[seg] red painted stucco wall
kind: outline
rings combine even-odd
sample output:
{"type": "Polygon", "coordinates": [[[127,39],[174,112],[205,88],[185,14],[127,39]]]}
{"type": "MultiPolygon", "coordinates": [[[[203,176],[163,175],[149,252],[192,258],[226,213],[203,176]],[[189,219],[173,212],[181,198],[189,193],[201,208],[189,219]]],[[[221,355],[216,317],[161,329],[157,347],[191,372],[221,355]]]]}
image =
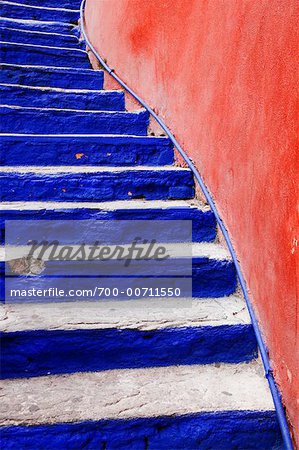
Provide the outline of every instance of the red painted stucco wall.
{"type": "Polygon", "coordinates": [[[299,435],[299,349],[298,343],[299,305],[296,295],[296,261],[298,271],[298,234],[296,237],[296,201],[298,197],[298,154],[296,159],[296,62],[297,40],[296,33],[296,0],[87,0],[86,19],[88,34],[99,52],[130,86],[154,107],[172,130],[188,154],[194,160],[213,196],[234,243],[269,350],[277,381],[282,391],[290,421],[299,435]]]}

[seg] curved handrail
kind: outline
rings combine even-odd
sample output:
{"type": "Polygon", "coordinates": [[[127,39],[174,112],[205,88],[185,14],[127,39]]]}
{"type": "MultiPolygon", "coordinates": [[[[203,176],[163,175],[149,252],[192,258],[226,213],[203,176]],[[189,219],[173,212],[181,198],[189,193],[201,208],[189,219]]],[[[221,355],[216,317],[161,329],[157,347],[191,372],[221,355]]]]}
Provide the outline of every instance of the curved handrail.
{"type": "Polygon", "coordinates": [[[129,93],[144,107],[157,122],[164,131],[191,170],[203,193],[209,205],[215,216],[216,220],[223,235],[234,263],[240,284],[247,306],[257,341],[265,372],[265,377],[267,378],[275,407],[286,450],[293,450],[292,442],[288,425],[279,390],[274,379],[273,372],[270,365],[267,349],[263,340],[253,308],[251,304],[245,280],[241,270],[239,262],[227,230],[218,212],[213,199],[200,174],[192,162],[169,129],[151,107],[132,90],[119,76],[115,74],[114,69],[110,68],[103,58],[99,54],[88,38],[85,28],[84,12],[86,0],[82,0],[80,11],[80,26],[82,34],[87,45],[105,70],[129,93]]]}

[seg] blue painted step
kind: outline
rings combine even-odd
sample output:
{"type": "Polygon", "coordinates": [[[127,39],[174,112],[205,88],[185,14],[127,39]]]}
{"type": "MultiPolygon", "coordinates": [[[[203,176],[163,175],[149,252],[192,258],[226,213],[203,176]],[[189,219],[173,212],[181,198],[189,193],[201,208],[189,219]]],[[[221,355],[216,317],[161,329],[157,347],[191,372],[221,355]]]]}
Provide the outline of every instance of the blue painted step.
{"type": "Polygon", "coordinates": [[[0,428],[3,446],[7,450],[13,450],[17,449],[28,450],[41,448],[45,450],[104,449],[118,450],[122,449],[133,450],[153,449],[168,450],[170,441],[172,450],[215,450],[273,450],[282,449],[282,441],[275,411],[226,411],[222,412],[194,414],[175,416],[123,419],[52,424],[45,425],[13,426],[0,428]]]}
{"type": "Polygon", "coordinates": [[[114,136],[74,135],[70,136],[62,135],[43,136],[37,135],[0,135],[0,164],[9,166],[60,165],[64,166],[73,165],[84,165],[123,166],[146,165],[150,166],[165,165],[173,165],[174,157],[173,145],[169,139],[161,137],[119,136],[114,136]]]}
{"type": "Polygon", "coordinates": [[[2,347],[1,356],[2,378],[15,378],[41,376],[51,374],[100,371],[104,370],[201,364],[209,364],[218,362],[237,363],[251,360],[257,356],[257,345],[252,325],[248,314],[244,309],[243,299],[233,296],[216,299],[193,299],[188,309],[188,303],[191,299],[167,299],[161,306],[161,299],[148,299],[135,301],[133,308],[111,299],[109,303],[77,302],[70,304],[52,304],[51,308],[36,304],[18,305],[4,305],[7,319],[2,325],[1,342],[2,347]]]}
{"type": "Polygon", "coordinates": [[[113,202],[94,205],[88,204],[69,203],[60,205],[58,204],[41,203],[39,207],[34,209],[28,202],[23,206],[10,204],[10,208],[3,206],[0,218],[0,243],[4,245],[4,229],[6,220],[110,220],[167,220],[171,221],[192,220],[192,236],[193,242],[211,242],[215,240],[216,236],[216,222],[214,214],[208,209],[200,209],[194,206],[190,206],[187,202],[155,202],[144,202],[136,201],[128,203],[125,201],[121,202],[113,202]]]}
{"type": "Polygon", "coordinates": [[[25,20],[8,18],[0,17],[0,28],[15,28],[20,30],[35,31],[43,32],[64,34],[68,35],[75,32],[76,28],[73,24],[71,24],[60,22],[38,21],[25,20]]]}
{"type": "MultiPolygon", "coordinates": [[[[20,291],[25,290],[35,289],[46,290],[53,286],[53,277],[59,273],[66,271],[74,276],[57,280],[55,285],[66,290],[72,289],[74,285],[74,277],[76,282],[84,270],[89,270],[89,276],[84,279],[80,280],[80,289],[93,289],[99,281],[100,277],[107,278],[107,274],[117,273],[119,265],[115,264],[105,264],[105,270],[101,268],[96,269],[95,265],[89,265],[85,264],[83,269],[80,263],[75,264],[57,263],[51,261],[47,263],[42,275],[38,276],[14,276],[9,282],[9,287],[20,291]]],[[[232,261],[199,257],[192,260],[192,296],[199,298],[218,298],[231,295],[234,293],[237,287],[236,274],[232,261]]],[[[170,278],[182,277],[182,266],[185,270],[187,263],[181,260],[171,262],[167,268],[167,276],[170,278]]],[[[138,287],[144,286],[144,268],[141,275],[139,277],[137,272],[140,266],[136,267],[133,261],[130,265],[131,271],[136,273],[136,278],[133,283],[138,287]]],[[[3,275],[4,271],[4,266],[2,262],[1,267],[1,301],[5,302],[5,288],[3,275]]],[[[187,289],[189,295],[187,280],[185,284],[180,281],[176,284],[173,281],[171,287],[181,287],[183,294],[187,289]]],[[[155,266],[151,275],[157,278],[161,277],[161,266],[157,267],[155,266]]],[[[121,286],[130,287],[132,282],[132,278],[125,280],[123,277],[121,286]]],[[[116,277],[115,280],[111,279],[108,285],[112,287],[119,282],[116,277]]],[[[155,280],[156,286],[161,285],[163,280],[155,280]]],[[[13,297],[12,301],[20,300],[24,302],[24,298],[17,299],[13,297]]],[[[59,301],[59,297],[52,300],[59,301]]],[[[123,295],[121,299],[127,299],[123,295]]]]}
{"type": "Polygon", "coordinates": [[[27,43],[27,44],[52,46],[53,44],[57,47],[80,48],[81,45],[78,39],[75,35],[71,35],[61,34],[55,33],[24,30],[20,30],[11,28],[0,28],[0,41],[6,42],[21,43],[27,43]]]}
{"type": "Polygon", "coordinates": [[[79,11],[81,3],[81,0],[17,0],[17,3],[25,5],[34,6],[38,6],[46,8],[64,8],[79,11]]]}
{"type": "Polygon", "coordinates": [[[32,6],[10,2],[2,1],[0,3],[1,11],[1,15],[4,17],[31,20],[56,21],[74,23],[78,22],[79,16],[80,16],[79,11],[63,9],[61,8],[46,8],[42,6],[32,6]]]}
{"type": "Polygon", "coordinates": [[[57,173],[55,169],[40,171],[32,169],[25,171],[2,171],[0,181],[1,201],[26,201],[30,200],[39,201],[105,201],[143,198],[150,199],[181,199],[194,198],[194,182],[191,170],[169,167],[161,169],[116,169],[100,168],[95,171],[91,168],[81,169],[77,172],[61,168],[57,173]]]}
{"type": "MultiPolygon", "coordinates": [[[[162,282],[161,275],[170,278],[185,277],[190,277],[192,268],[192,296],[200,298],[217,298],[233,294],[237,287],[237,281],[235,267],[229,256],[218,244],[194,243],[192,261],[187,256],[167,259],[167,273],[165,264],[152,266],[146,268],[143,263],[142,267],[136,260],[131,261],[129,271],[123,272],[121,263],[116,260],[106,261],[104,266],[101,262],[79,261],[47,261],[43,270],[39,276],[19,275],[14,272],[8,264],[6,268],[8,277],[6,287],[12,287],[21,291],[33,288],[46,290],[53,286],[53,281],[56,277],[55,285],[67,291],[73,288],[74,278],[82,276],[82,273],[88,273],[88,277],[80,280],[80,289],[93,289],[99,281],[99,277],[116,276],[123,276],[122,281],[123,290],[131,286],[132,279],[125,276],[135,276],[134,285],[141,288],[145,285],[144,276],[149,274],[157,279],[155,284],[160,286],[162,282]]],[[[172,286],[181,288],[182,296],[191,296],[187,284],[188,280],[182,281],[172,282],[172,286]]],[[[4,285],[4,261],[0,266],[2,275],[1,282],[2,302],[5,298],[4,285]]],[[[105,285],[112,287],[120,282],[117,278],[105,281],[105,285]]],[[[17,301],[18,299],[13,298],[12,301],[17,301]]],[[[57,297],[57,301],[62,300],[57,297]]]]}
{"type": "Polygon", "coordinates": [[[192,267],[192,277],[193,281],[192,286],[192,294],[194,297],[209,298],[217,298],[230,295],[236,291],[237,285],[236,273],[234,265],[231,260],[216,259],[198,256],[198,257],[193,258],[192,267]]]}
{"type": "Polygon", "coordinates": [[[133,368],[171,366],[178,365],[207,364],[223,362],[232,363],[238,363],[251,360],[257,357],[257,346],[252,324],[229,325],[174,328],[162,328],[146,331],[135,329],[128,329],[110,328],[106,329],[42,330],[31,330],[1,333],[1,379],[43,376],[51,374],[57,374],[133,368]]]}
{"type": "Polygon", "coordinates": [[[0,42],[0,59],[2,63],[33,65],[46,65],[44,66],[83,68],[87,69],[91,67],[86,52],[79,49],[71,49],[59,47],[31,45],[27,44],[17,44],[5,42],[0,42]]]}
{"type": "Polygon", "coordinates": [[[130,134],[146,136],[149,123],[149,116],[148,112],[143,110],[135,112],[88,112],[69,110],[43,109],[8,106],[0,107],[0,114],[1,118],[0,125],[0,133],[20,133],[51,134],[54,130],[56,134],[72,134],[76,133],[87,134],[111,134],[115,135],[124,134],[130,135],[130,134]]]}
{"type": "Polygon", "coordinates": [[[103,89],[104,79],[104,75],[103,71],[95,71],[90,69],[58,68],[43,66],[31,66],[7,64],[0,64],[0,83],[23,85],[56,87],[61,88],[84,89],[103,89]]]}
{"type": "Polygon", "coordinates": [[[1,104],[42,108],[52,108],[63,109],[107,111],[123,111],[125,108],[125,100],[124,93],[120,91],[94,90],[82,90],[66,89],[28,86],[0,85],[0,94],[1,104]]]}
{"type": "Polygon", "coordinates": [[[165,450],[196,450],[275,450],[283,448],[277,417],[266,382],[256,362],[237,364],[228,364],[158,367],[153,368],[122,370],[11,380],[4,382],[2,391],[5,414],[1,421],[1,435],[6,448],[15,450],[17,443],[21,449],[65,450],[84,449],[142,450],[146,449],[165,450]]]}

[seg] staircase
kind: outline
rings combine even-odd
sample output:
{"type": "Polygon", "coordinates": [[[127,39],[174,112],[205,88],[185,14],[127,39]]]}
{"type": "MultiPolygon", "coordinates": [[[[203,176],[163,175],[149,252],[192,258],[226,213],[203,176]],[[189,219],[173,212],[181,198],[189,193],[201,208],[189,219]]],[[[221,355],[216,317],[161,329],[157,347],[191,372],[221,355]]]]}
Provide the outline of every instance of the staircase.
{"type": "MultiPolygon", "coordinates": [[[[7,304],[4,297],[1,312],[1,379],[0,433],[2,449],[58,450],[163,449],[279,449],[283,447],[273,403],[258,355],[256,340],[244,300],[238,292],[236,272],[229,254],[217,240],[215,219],[210,209],[196,200],[193,176],[190,170],[176,166],[171,142],[163,136],[148,136],[149,116],[145,110],[126,111],[124,91],[104,90],[104,72],[92,70],[77,28],[79,0],[17,0],[22,3],[0,1],[1,68],[0,77],[1,105],[1,217],[0,226],[3,246],[5,220],[169,220],[192,220],[193,252],[192,266],[193,299],[170,298],[166,309],[161,299],[143,299],[136,302],[114,301],[107,303],[88,301],[46,304],[7,304]]],[[[4,262],[2,257],[1,269],[3,297],[4,262]]]]}

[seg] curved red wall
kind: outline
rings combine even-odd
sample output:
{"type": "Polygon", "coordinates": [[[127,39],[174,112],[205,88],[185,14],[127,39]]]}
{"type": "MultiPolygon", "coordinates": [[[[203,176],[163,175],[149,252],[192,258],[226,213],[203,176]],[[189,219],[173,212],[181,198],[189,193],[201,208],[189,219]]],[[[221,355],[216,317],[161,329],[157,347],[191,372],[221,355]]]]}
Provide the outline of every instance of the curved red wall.
{"type": "Polygon", "coordinates": [[[283,393],[291,423],[298,426],[299,416],[299,361],[298,338],[299,304],[296,298],[296,257],[298,262],[298,241],[295,235],[296,187],[298,183],[298,157],[296,166],[295,62],[296,46],[296,0],[118,0],[113,2],[104,0],[87,0],[86,20],[89,37],[100,53],[131,87],[154,107],[170,127],[188,154],[192,157],[214,197],[218,208],[233,240],[270,353],[277,380],[283,393]]]}

